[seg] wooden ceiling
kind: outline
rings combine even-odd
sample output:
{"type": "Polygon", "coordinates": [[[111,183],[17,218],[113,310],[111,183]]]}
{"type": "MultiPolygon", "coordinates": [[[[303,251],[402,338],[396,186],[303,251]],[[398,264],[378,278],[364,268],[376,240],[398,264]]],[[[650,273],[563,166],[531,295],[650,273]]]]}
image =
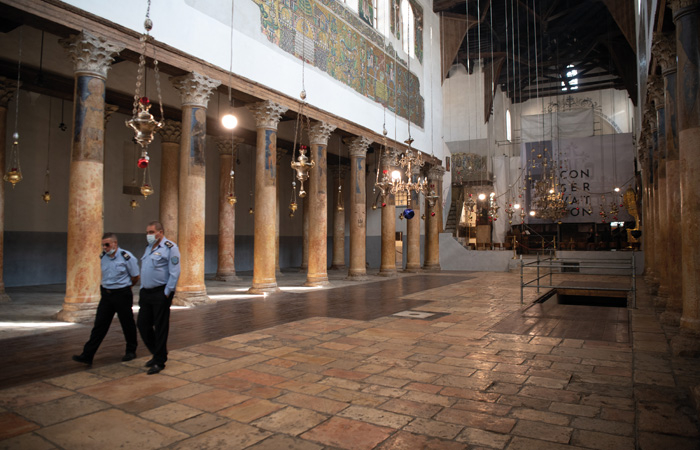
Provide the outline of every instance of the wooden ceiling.
{"type": "Polygon", "coordinates": [[[484,83],[498,85],[515,104],[537,97],[562,95],[562,81],[566,82],[570,64],[577,70],[578,83],[575,90],[568,86],[567,92],[583,92],[609,88],[626,89],[633,102],[637,100],[637,81],[635,49],[635,16],[633,0],[435,0],[433,10],[441,16],[443,55],[443,79],[453,64],[461,63],[472,72],[475,61],[481,58],[490,79],[484,83]]]}

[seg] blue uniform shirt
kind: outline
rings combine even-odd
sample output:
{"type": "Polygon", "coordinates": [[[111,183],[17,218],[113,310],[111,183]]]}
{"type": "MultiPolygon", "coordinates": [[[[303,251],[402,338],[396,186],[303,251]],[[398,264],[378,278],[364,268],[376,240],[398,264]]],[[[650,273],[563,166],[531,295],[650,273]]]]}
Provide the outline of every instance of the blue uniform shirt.
{"type": "Polygon", "coordinates": [[[143,256],[141,259],[141,287],[147,289],[165,285],[165,295],[167,296],[174,291],[180,275],[180,253],[177,244],[163,237],[157,247],[154,250],[151,245],[147,245],[143,256]]]}
{"type": "Polygon", "coordinates": [[[118,248],[112,257],[104,252],[101,257],[101,264],[102,278],[101,285],[107,289],[117,289],[127,287],[132,285],[131,278],[139,276],[139,268],[136,258],[129,251],[118,248]]]}

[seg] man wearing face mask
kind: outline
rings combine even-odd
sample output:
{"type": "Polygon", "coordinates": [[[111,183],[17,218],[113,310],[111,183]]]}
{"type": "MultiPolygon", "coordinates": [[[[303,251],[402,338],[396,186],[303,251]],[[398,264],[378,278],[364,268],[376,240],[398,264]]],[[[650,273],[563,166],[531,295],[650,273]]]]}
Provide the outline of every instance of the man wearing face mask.
{"type": "Polygon", "coordinates": [[[101,269],[102,273],[101,288],[101,298],[96,313],[94,325],[89,339],[85,345],[81,354],[72,356],[73,361],[91,365],[96,352],[107,333],[115,313],[117,314],[126,340],[126,351],[122,361],[129,361],[136,358],[137,339],[136,328],[132,311],[133,301],[133,296],[131,288],[139,279],[139,270],[137,259],[128,251],[118,247],[117,236],[113,233],[105,233],[102,238],[101,269]]]}
{"type": "Polygon", "coordinates": [[[139,302],[140,308],[137,321],[137,325],[143,341],[153,356],[146,364],[149,375],[158,373],[164,369],[167,358],[167,342],[169,327],[170,308],[180,273],[180,256],[178,246],[173,242],[165,238],[162,224],[156,221],[149,223],[146,229],[146,236],[148,244],[141,260],[141,285],[139,302]]]}

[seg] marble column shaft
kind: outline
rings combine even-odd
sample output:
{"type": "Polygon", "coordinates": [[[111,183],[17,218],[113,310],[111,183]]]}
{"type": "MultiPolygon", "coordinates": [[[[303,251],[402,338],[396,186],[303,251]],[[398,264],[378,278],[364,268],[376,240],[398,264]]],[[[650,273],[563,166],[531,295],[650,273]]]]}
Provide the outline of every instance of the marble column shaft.
{"type": "MultiPolygon", "coordinates": [[[[411,201],[409,206],[414,210],[414,217],[411,219],[407,219],[407,239],[406,272],[418,272],[421,270],[420,253],[420,228],[421,220],[420,193],[411,190],[410,195],[411,201]]],[[[414,183],[420,177],[421,173],[420,167],[414,165],[411,176],[414,183]]]]}
{"type": "Polygon", "coordinates": [[[162,158],[160,176],[160,189],[159,220],[163,226],[166,236],[174,242],[178,242],[178,216],[180,164],[180,157],[179,152],[181,144],[181,123],[177,121],[166,119],[164,125],[159,131],[161,138],[162,158]]]}
{"type": "Polygon", "coordinates": [[[676,44],[678,71],[677,88],[677,117],[679,144],[681,211],[682,243],[682,291],[683,305],[680,323],[682,333],[700,335],[700,258],[700,176],[700,97],[700,40],[698,35],[700,18],[700,3],[696,0],[675,0],[670,2],[673,10],[673,20],[676,26],[676,44]]]}
{"type": "MultiPolygon", "coordinates": [[[[7,129],[7,110],[9,102],[16,92],[16,81],[11,80],[0,76],[0,170],[4,175],[5,171],[6,139],[7,129]]],[[[0,188],[0,303],[10,301],[10,297],[6,294],[5,289],[3,276],[4,258],[4,223],[5,183],[2,181],[0,188]]]]}
{"type": "Polygon", "coordinates": [[[661,306],[665,305],[668,296],[670,280],[668,270],[668,255],[666,251],[668,240],[668,221],[666,201],[667,195],[666,166],[666,144],[665,107],[663,80],[659,75],[651,75],[648,80],[648,92],[655,108],[657,143],[656,151],[658,163],[657,169],[658,177],[656,181],[657,192],[655,200],[656,233],[655,242],[655,253],[657,257],[657,262],[659,285],[656,301],[657,305],[661,306]]]}
{"type": "Polygon", "coordinates": [[[276,193],[276,213],[277,211],[276,223],[275,258],[275,271],[277,277],[282,276],[280,265],[280,221],[282,213],[282,207],[281,209],[282,199],[281,201],[282,189],[280,176],[281,174],[280,169],[282,157],[286,155],[286,150],[282,148],[277,148],[277,170],[276,193]]]}
{"type": "Polygon", "coordinates": [[[347,166],[335,167],[333,174],[337,182],[335,193],[334,203],[332,207],[333,213],[333,247],[331,265],[331,269],[338,270],[345,268],[345,210],[344,206],[345,202],[345,191],[342,187],[346,176],[347,166]],[[342,196],[342,209],[339,209],[339,200],[342,196]]]}
{"type": "MultiPolygon", "coordinates": [[[[231,281],[237,279],[235,267],[235,234],[236,204],[229,203],[228,197],[231,187],[231,171],[234,170],[234,184],[235,182],[235,163],[238,147],[244,140],[238,137],[219,138],[217,142],[219,153],[219,191],[218,214],[218,251],[216,279],[220,281],[231,281]]],[[[231,192],[235,193],[235,186],[231,192]]]]}
{"type": "Polygon", "coordinates": [[[307,192],[307,196],[303,198],[301,207],[302,213],[302,260],[300,268],[300,271],[308,271],[309,251],[309,221],[310,215],[309,210],[310,200],[308,196],[308,190],[307,192]]]}
{"type": "Polygon", "coordinates": [[[60,42],[72,59],[74,66],[74,113],[71,154],[68,208],[67,259],[66,294],[62,309],[57,315],[57,319],[72,322],[91,321],[100,296],[101,271],[99,259],[103,229],[104,126],[106,78],[114,56],[124,49],[123,45],[111,42],[84,31],[60,42]]]}
{"type": "Polygon", "coordinates": [[[367,224],[366,168],[366,154],[371,141],[364,137],[356,137],[350,142],[349,151],[351,161],[350,184],[350,206],[349,233],[350,242],[349,249],[349,260],[348,279],[355,280],[366,278],[366,230],[367,224]]]}
{"type": "Polygon", "coordinates": [[[309,132],[309,138],[311,150],[311,158],[315,163],[315,167],[309,171],[309,186],[307,198],[309,202],[309,223],[314,225],[309,227],[308,258],[308,265],[306,286],[319,286],[328,284],[328,277],[327,273],[328,263],[327,253],[328,237],[327,229],[328,225],[327,174],[327,146],[330,135],[337,127],[323,122],[317,122],[311,125],[309,132]]]}
{"type": "Polygon", "coordinates": [[[193,305],[209,302],[204,281],[205,267],[205,214],[206,192],[206,110],[211,93],[221,82],[195,72],[186,75],[171,78],[171,82],[181,94],[182,110],[182,127],[181,134],[178,221],[178,244],[181,255],[181,272],[173,304],[184,305],[193,305]]]}
{"type": "MultiPolygon", "coordinates": [[[[379,276],[397,276],[396,251],[396,217],[395,198],[393,194],[388,193],[381,198],[382,203],[381,214],[381,255],[379,276]]],[[[392,149],[381,156],[382,172],[386,170],[390,174],[395,168],[395,150],[392,149]]]]}
{"type": "Polygon", "coordinates": [[[433,166],[428,170],[429,188],[434,190],[438,197],[432,207],[428,206],[426,200],[426,227],[424,264],[423,269],[427,271],[437,271],[441,270],[439,256],[439,228],[441,221],[439,217],[441,213],[441,200],[440,183],[444,174],[445,170],[442,166],[433,166]]]}
{"type": "Polygon", "coordinates": [[[266,293],[278,291],[276,278],[277,194],[277,127],[282,116],[288,109],[269,100],[248,105],[248,108],[256,120],[257,136],[255,167],[255,203],[256,207],[254,221],[255,228],[254,239],[254,264],[252,285],[248,292],[256,294],[266,293]]]}

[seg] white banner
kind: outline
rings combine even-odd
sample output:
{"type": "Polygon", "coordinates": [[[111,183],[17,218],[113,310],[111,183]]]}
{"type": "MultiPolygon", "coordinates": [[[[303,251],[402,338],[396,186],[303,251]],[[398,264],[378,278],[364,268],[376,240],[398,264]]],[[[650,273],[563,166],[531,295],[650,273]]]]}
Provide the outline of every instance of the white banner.
{"type": "Polygon", "coordinates": [[[538,142],[563,139],[564,138],[576,138],[589,137],[594,135],[594,121],[593,109],[580,109],[563,112],[554,112],[546,114],[532,115],[521,116],[521,134],[522,142],[538,142]]]}
{"type": "MultiPolygon", "coordinates": [[[[527,187],[525,203],[528,213],[531,209],[533,186],[534,182],[541,179],[544,171],[543,162],[547,159],[548,169],[552,169],[552,161],[556,161],[558,166],[554,168],[559,178],[560,189],[564,193],[568,212],[561,220],[565,223],[634,221],[622,205],[622,196],[627,188],[634,184],[634,150],[632,134],[617,134],[575,139],[562,139],[554,141],[523,143],[521,147],[521,160],[524,170],[524,178],[527,182],[527,187]],[[619,192],[614,191],[615,186],[619,188],[619,192]]],[[[527,223],[542,223],[549,222],[528,216],[527,223]]]]}

